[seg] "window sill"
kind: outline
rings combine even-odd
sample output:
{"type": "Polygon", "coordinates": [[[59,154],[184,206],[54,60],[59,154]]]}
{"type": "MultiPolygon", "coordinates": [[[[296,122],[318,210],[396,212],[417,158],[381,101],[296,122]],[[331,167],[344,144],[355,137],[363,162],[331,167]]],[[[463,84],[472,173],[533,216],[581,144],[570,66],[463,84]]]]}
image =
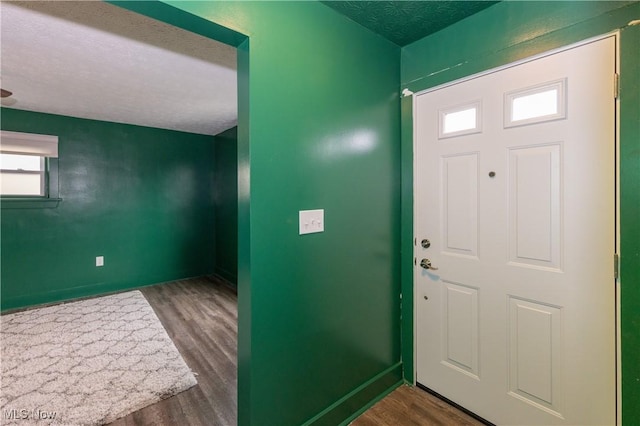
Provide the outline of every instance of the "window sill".
{"type": "Polygon", "coordinates": [[[14,198],[10,197],[6,197],[0,198],[0,207],[3,209],[28,209],[51,208],[56,208],[62,200],[61,198],[52,198],[30,197],[23,197],[25,198],[17,197],[14,198]]]}

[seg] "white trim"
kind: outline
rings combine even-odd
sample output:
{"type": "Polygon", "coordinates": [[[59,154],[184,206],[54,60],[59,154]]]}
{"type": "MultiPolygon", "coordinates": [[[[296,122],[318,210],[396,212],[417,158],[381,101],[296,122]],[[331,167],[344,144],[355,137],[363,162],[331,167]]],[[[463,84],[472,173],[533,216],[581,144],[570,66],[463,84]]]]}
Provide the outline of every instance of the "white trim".
{"type": "Polygon", "coordinates": [[[416,251],[417,247],[417,238],[416,234],[417,222],[417,217],[416,194],[417,188],[416,184],[417,180],[417,162],[416,158],[417,146],[417,116],[416,118],[418,96],[423,92],[414,93],[412,100],[412,145],[413,149],[412,162],[413,181],[412,202],[413,217],[412,230],[412,243],[413,241],[412,255],[414,262],[412,273],[413,305],[413,376],[412,385],[416,387],[417,381],[417,342],[418,338],[417,331],[417,326],[418,294],[416,282],[417,282],[417,255],[416,251]]]}
{"type": "MultiPolygon", "coordinates": [[[[618,277],[615,283],[616,319],[616,406],[616,422],[618,426],[622,426],[622,368],[621,325],[621,321],[620,278],[618,277]]],[[[615,183],[616,187],[615,224],[616,252],[620,257],[621,253],[620,212],[620,96],[616,94],[614,105],[616,115],[615,128],[615,154],[616,170],[615,183]]],[[[615,43],[615,72],[619,78],[620,70],[620,30],[613,32],[615,43]]]]}
{"type": "Polygon", "coordinates": [[[28,155],[37,155],[45,157],[58,157],[58,136],[6,131],[2,130],[0,133],[0,152],[5,153],[28,155]]]}
{"type": "Polygon", "coordinates": [[[402,90],[401,97],[406,97],[411,96],[415,93],[411,91],[407,88],[405,88],[402,90]]]}

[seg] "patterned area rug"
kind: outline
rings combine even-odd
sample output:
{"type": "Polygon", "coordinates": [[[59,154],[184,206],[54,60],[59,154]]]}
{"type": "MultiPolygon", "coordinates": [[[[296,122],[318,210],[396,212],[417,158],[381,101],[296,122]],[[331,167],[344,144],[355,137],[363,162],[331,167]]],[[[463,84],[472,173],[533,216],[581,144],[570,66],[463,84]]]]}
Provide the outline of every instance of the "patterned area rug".
{"type": "Polygon", "coordinates": [[[0,392],[1,424],[103,425],[153,403],[181,392],[195,385],[196,380],[143,295],[138,291],[114,295],[0,316],[1,373],[0,392]]]}

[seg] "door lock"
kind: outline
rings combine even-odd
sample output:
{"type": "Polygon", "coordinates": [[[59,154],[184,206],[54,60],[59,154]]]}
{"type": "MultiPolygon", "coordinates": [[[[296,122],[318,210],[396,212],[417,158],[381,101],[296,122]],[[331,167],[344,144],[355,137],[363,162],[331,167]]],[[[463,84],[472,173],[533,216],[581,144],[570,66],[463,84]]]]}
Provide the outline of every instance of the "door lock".
{"type": "Polygon", "coordinates": [[[430,260],[425,258],[421,260],[420,265],[423,268],[427,270],[438,270],[438,268],[432,265],[430,260]]]}
{"type": "Polygon", "coordinates": [[[427,248],[429,248],[431,244],[429,240],[427,239],[423,239],[421,242],[421,246],[426,249],[427,248]]]}

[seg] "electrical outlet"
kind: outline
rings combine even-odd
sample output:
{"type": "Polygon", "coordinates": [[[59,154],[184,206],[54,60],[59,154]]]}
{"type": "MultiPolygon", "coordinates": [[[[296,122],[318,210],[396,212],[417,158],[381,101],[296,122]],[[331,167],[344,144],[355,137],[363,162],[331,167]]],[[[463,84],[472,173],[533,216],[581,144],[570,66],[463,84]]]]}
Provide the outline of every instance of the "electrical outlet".
{"type": "Polygon", "coordinates": [[[96,267],[100,267],[104,266],[104,256],[97,256],[96,259],[96,267]]]}
{"type": "Polygon", "coordinates": [[[317,210],[307,210],[299,211],[299,235],[314,233],[324,232],[324,209],[319,209],[317,210]]]}

